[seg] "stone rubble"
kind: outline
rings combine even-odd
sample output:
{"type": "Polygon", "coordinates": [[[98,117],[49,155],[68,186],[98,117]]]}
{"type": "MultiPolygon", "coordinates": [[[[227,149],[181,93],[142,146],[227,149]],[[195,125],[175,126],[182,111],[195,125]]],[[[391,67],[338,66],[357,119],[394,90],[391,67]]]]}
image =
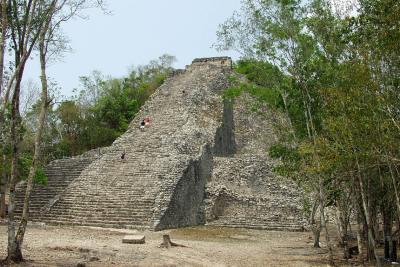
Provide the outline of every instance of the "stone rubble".
{"type": "Polygon", "coordinates": [[[205,204],[207,225],[251,228],[255,229],[301,231],[305,230],[307,223],[303,215],[302,205],[303,201],[303,195],[294,182],[279,176],[273,172],[273,168],[279,162],[268,157],[268,148],[278,140],[274,124],[278,122],[281,123],[284,117],[266,106],[259,107],[260,112],[250,111],[255,100],[246,93],[235,99],[233,114],[234,118],[236,151],[231,157],[213,157],[214,166],[211,181],[207,184],[205,204]]]}

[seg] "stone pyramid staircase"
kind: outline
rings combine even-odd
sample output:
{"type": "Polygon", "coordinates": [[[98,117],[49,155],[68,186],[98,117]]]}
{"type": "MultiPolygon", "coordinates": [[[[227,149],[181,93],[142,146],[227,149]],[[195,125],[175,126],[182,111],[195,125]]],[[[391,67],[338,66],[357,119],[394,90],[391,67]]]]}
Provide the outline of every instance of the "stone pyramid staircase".
{"type": "MultiPolygon", "coordinates": [[[[264,117],[249,112],[245,102],[254,103],[250,96],[237,99],[233,105],[222,100],[221,94],[230,84],[230,76],[237,76],[231,69],[231,60],[227,58],[204,58],[195,60],[186,69],[175,71],[152,96],[133,120],[128,130],[109,147],[97,152],[93,151],[76,158],[58,160],[50,163],[46,170],[49,179],[48,186],[35,186],[30,206],[31,220],[49,223],[119,228],[140,228],[156,230],[202,224],[221,226],[276,230],[302,231],[304,222],[302,215],[302,194],[295,184],[273,173],[272,169],[277,163],[269,158],[266,151],[277,139],[273,129],[274,121],[283,119],[267,108],[263,111],[264,117]],[[139,129],[140,121],[149,116],[153,123],[143,131],[139,129]]],[[[17,213],[21,211],[24,187],[23,183],[17,189],[17,213]]]]}
{"type": "MultiPolygon", "coordinates": [[[[229,86],[228,75],[231,71],[229,58],[196,60],[184,71],[180,71],[168,78],[165,82],[146,103],[131,123],[128,131],[115,141],[102,156],[96,159],[82,171],[78,177],[70,176],[65,182],[72,180],[66,188],[50,193],[38,192],[33,198],[31,209],[34,219],[50,223],[122,228],[141,228],[160,229],[205,223],[203,202],[205,185],[211,174],[213,148],[218,147],[224,149],[222,145],[214,146],[215,134],[223,124],[223,104],[220,92],[229,86]],[[151,126],[142,131],[138,127],[141,120],[146,117],[150,117],[152,121],[151,126]],[[47,208],[39,208],[47,201],[47,208]],[[39,201],[42,195],[46,195],[46,199],[39,201]],[[42,211],[37,215],[36,210],[42,211]],[[125,157],[121,159],[123,152],[125,157]]],[[[216,142],[228,143],[221,135],[216,142]]]]}
{"type": "MultiPolygon", "coordinates": [[[[49,203],[54,198],[65,190],[69,184],[79,176],[83,169],[87,167],[94,159],[89,157],[75,157],[63,159],[55,160],[46,166],[45,171],[46,176],[49,177],[47,185],[40,185],[38,184],[34,185],[30,202],[30,216],[32,220],[37,220],[41,212],[49,203]]],[[[24,198],[24,193],[26,189],[26,183],[22,183],[17,186],[16,203],[16,209],[15,211],[17,215],[22,213],[22,209],[24,198]]]]}

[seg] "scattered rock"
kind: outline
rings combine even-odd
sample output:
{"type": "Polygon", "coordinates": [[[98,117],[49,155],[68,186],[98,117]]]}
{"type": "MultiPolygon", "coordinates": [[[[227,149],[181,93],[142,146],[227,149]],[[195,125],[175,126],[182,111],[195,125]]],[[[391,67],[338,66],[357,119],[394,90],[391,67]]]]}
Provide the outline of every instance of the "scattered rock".
{"type": "Polygon", "coordinates": [[[145,236],[143,235],[128,235],[123,237],[122,243],[135,244],[144,244],[145,242],[145,236]]]}
{"type": "Polygon", "coordinates": [[[99,261],[101,259],[97,258],[99,257],[93,256],[89,258],[90,263],[91,262],[95,261],[99,261]]]}
{"type": "Polygon", "coordinates": [[[90,251],[90,249],[84,248],[79,248],[79,252],[84,253],[89,253],[90,251]]]}

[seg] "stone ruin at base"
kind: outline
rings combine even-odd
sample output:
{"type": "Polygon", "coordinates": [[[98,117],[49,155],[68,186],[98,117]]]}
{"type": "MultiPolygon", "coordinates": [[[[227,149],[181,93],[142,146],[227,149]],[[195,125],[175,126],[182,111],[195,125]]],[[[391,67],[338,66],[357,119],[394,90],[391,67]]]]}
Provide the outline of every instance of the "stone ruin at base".
{"type": "MultiPolygon", "coordinates": [[[[55,160],[44,169],[48,177],[48,186],[35,185],[30,206],[31,220],[54,224],[80,225],[119,228],[133,228],[158,230],[205,224],[210,225],[261,229],[302,231],[304,222],[302,215],[302,195],[293,183],[272,173],[274,162],[264,153],[276,138],[272,125],[279,115],[267,110],[265,117],[249,112],[246,104],[251,98],[243,94],[233,105],[223,101],[222,91],[230,86],[230,76],[238,76],[232,70],[230,57],[196,59],[184,70],[175,71],[151,97],[132,121],[127,132],[118,138],[110,147],[94,150],[77,157],[55,160]],[[151,117],[152,125],[141,132],[138,126],[141,120],[146,117],[151,117]]],[[[25,185],[21,183],[17,189],[17,213],[20,213],[25,185]]]]}

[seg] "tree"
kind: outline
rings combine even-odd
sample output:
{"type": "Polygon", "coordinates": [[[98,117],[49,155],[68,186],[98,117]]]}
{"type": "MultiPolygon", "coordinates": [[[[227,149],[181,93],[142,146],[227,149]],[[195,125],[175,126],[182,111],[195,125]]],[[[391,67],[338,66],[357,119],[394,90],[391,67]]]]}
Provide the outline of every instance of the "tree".
{"type": "MultiPolygon", "coordinates": [[[[399,113],[399,28],[399,2],[390,0],[360,0],[358,13],[353,18],[351,12],[343,12],[338,16],[329,1],[318,0],[310,1],[284,1],[274,0],[264,1],[248,0],[243,2],[242,12],[236,14],[220,27],[218,49],[238,49],[243,56],[255,60],[254,66],[267,63],[277,67],[282,74],[273,73],[267,69],[251,69],[247,75],[251,81],[258,84],[266,77],[286,77],[274,86],[269,85],[261,89],[280,93],[281,101],[269,102],[272,107],[279,108],[275,103],[282,103],[294,134],[289,139],[287,134],[283,134],[279,144],[271,148],[270,155],[281,159],[283,165],[275,168],[281,173],[296,179],[311,195],[314,205],[308,205],[311,214],[315,214],[316,206],[320,205],[320,214],[324,225],[324,206],[329,205],[336,207],[339,239],[344,247],[344,256],[349,257],[346,249],[349,214],[353,208],[359,219],[359,229],[366,229],[368,259],[376,258],[376,264],[381,265],[375,246],[379,238],[378,223],[380,215],[385,222],[385,240],[392,235],[391,218],[396,218],[400,222],[400,197],[398,191],[399,178],[398,163],[399,113]],[[396,214],[392,213],[388,200],[395,200],[397,208],[396,214]]],[[[358,231],[360,253],[362,245],[362,233],[358,231]]],[[[241,89],[255,87],[247,85],[241,89]]]]}
{"type": "MultiPolygon", "coordinates": [[[[294,116],[290,117],[287,99],[290,93],[283,87],[281,92],[282,100],[286,107],[292,127],[297,127],[292,130],[293,136],[305,141],[315,143],[318,135],[320,120],[318,114],[320,102],[318,92],[313,84],[312,70],[314,61],[318,58],[317,42],[307,33],[305,26],[308,12],[300,1],[257,1],[249,0],[244,2],[244,6],[242,10],[242,16],[234,16],[221,27],[218,36],[223,48],[233,47],[240,50],[246,56],[250,56],[270,62],[290,77],[292,85],[292,96],[298,104],[294,116]],[[236,40],[233,36],[239,36],[236,40]]],[[[308,174],[309,181],[314,181],[315,194],[318,198],[323,226],[325,225],[324,210],[326,203],[326,194],[324,190],[322,174],[308,174]]],[[[311,156],[312,160],[319,162],[318,154],[314,151],[311,156]]],[[[319,235],[319,227],[314,227],[316,239],[319,235]]],[[[326,233],[328,245],[331,249],[328,232],[326,233]]]]}
{"type": "Polygon", "coordinates": [[[15,234],[15,225],[14,212],[15,184],[17,180],[17,166],[19,155],[19,145],[21,138],[21,119],[19,110],[20,100],[20,94],[21,82],[26,62],[32,51],[37,40],[41,25],[39,18],[39,4],[37,0],[30,0],[26,1],[12,1],[10,8],[10,23],[12,47],[14,51],[14,57],[15,71],[7,89],[11,91],[11,86],[15,80],[12,97],[11,108],[11,145],[12,149],[11,172],[9,184],[9,210],[8,214],[9,218],[8,229],[8,253],[7,260],[18,262],[22,260],[21,246],[21,240],[17,240],[15,234]]]}
{"type": "MultiPolygon", "coordinates": [[[[43,128],[49,102],[48,101],[46,69],[46,65],[49,48],[55,41],[54,35],[60,24],[66,21],[76,14],[91,1],[79,0],[30,0],[22,1],[13,0],[9,2],[9,21],[11,32],[11,39],[14,56],[15,71],[9,82],[4,100],[4,108],[8,100],[8,92],[13,88],[11,107],[11,143],[12,149],[11,172],[9,184],[9,216],[8,239],[8,251],[7,262],[18,262],[23,259],[22,256],[21,246],[23,241],[28,219],[28,206],[34,178],[37,168],[40,155],[40,148],[43,128]],[[15,184],[18,178],[17,167],[19,156],[19,145],[21,141],[21,119],[19,110],[21,82],[25,67],[26,62],[37,43],[39,44],[39,51],[41,67],[41,77],[42,87],[41,108],[35,140],[34,152],[31,166],[27,181],[27,185],[22,218],[17,234],[15,234],[14,205],[15,189],[15,184]]],[[[96,6],[101,2],[95,1],[96,6]]]]}

